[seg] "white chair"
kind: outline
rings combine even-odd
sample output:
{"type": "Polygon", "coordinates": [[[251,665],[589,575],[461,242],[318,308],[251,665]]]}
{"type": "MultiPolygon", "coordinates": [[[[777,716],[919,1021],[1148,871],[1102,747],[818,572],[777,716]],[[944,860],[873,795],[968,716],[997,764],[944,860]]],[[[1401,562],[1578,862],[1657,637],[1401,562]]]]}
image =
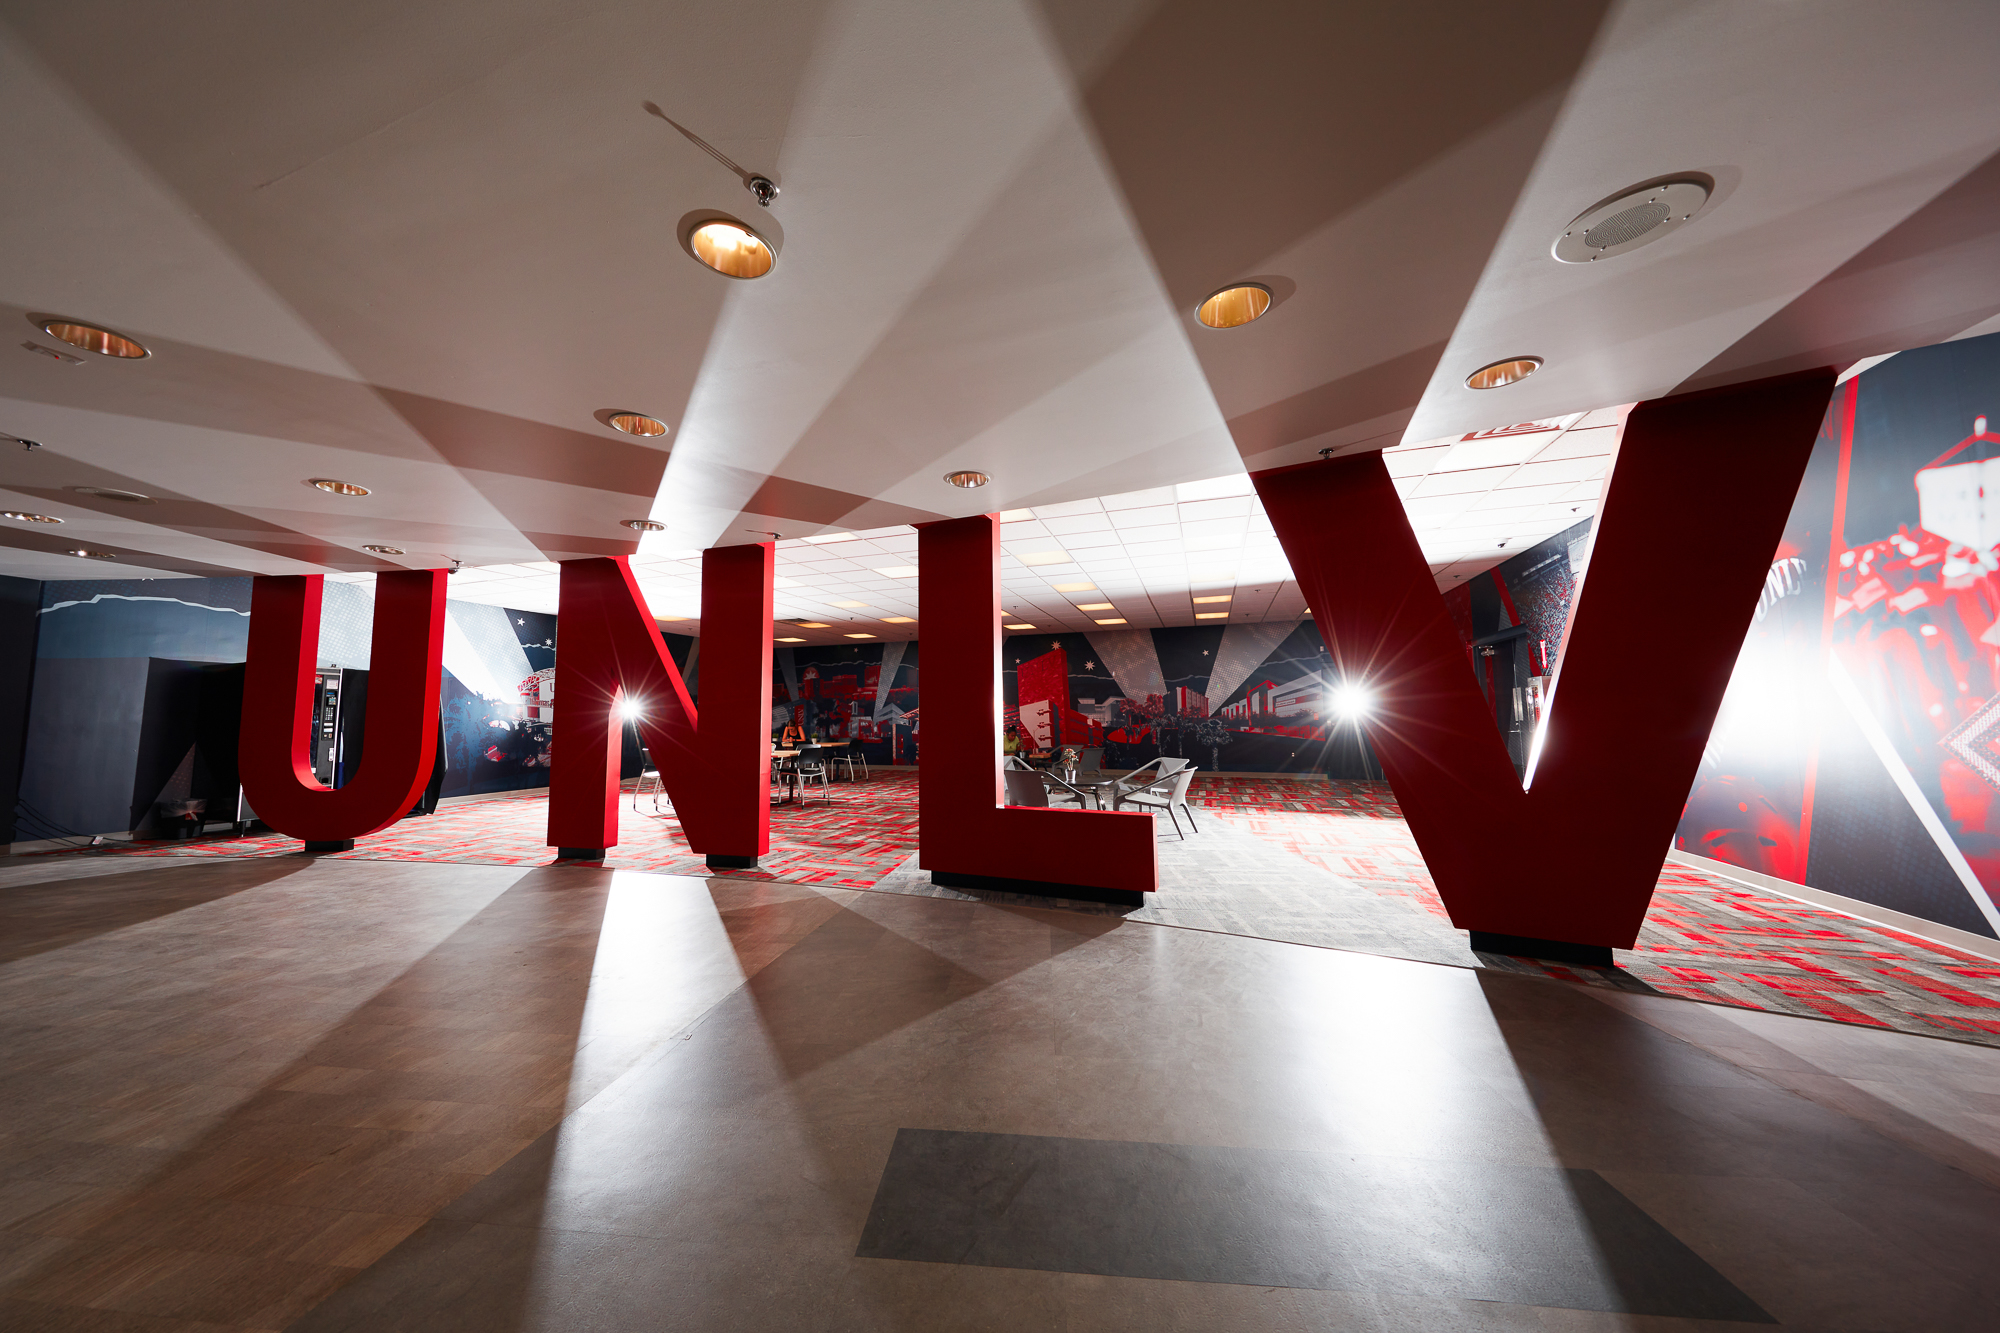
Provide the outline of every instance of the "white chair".
{"type": "Polygon", "coordinates": [[[1184,840],[1186,835],[1180,831],[1177,810],[1188,814],[1190,828],[1199,831],[1186,798],[1187,791],[1195,772],[1193,765],[1185,765],[1140,788],[1114,791],[1114,810],[1128,805],[1155,810],[1164,808],[1168,811],[1177,833],[1184,840]]]}
{"type": "Polygon", "coordinates": [[[1121,793],[1148,787],[1160,779],[1177,771],[1191,766],[1188,760],[1180,758],[1159,757],[1106,784],[1102,788],[1110,795],[1112,808],[1116,810],[1121,793]]]}

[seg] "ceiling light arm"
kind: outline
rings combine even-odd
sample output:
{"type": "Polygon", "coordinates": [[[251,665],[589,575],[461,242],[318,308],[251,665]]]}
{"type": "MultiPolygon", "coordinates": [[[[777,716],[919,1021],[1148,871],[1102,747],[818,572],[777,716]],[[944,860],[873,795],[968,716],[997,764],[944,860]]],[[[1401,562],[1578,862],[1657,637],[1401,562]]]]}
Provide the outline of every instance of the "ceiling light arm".
{"type": "Polygon", "coordinates": [[[761,206],[768,208],[780,192],[779,187],[766,176],[746,170],[697,135],[668,116],[656,104],[649,101],[642,105],[647,112],[665,121],[685,137],[739,177],[761,206]]]}

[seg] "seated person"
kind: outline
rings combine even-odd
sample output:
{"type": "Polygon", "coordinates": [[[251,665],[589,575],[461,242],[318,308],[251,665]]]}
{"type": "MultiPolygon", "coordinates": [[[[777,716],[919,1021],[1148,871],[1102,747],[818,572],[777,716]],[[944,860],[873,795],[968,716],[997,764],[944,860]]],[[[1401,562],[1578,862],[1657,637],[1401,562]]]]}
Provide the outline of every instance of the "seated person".
{"type": "Polygon", "coordinates": [[[798,744],[802,744],[806,739],[804,729],[796,723],[787,723],[784,727],[778,741],[779,747],[787,747],[798,744]]]}

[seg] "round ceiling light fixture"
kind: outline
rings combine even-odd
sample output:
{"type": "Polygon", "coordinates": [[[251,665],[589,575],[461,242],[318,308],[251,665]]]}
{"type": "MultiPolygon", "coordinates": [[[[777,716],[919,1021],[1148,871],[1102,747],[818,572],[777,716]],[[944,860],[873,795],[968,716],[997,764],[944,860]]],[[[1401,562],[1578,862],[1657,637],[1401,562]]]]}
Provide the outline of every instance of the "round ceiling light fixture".
{"type": "Polygon", "coordinates": [[[666,524],[650,519],[628,519],[621,521],[622,525],[640,532],[657,532],[666,530],[666,524]]]}
{"type": "Polygon", "coordinates": [[[1196,320],[1208,327],[1222,329],[1237,327],[1253,321],[1267,312],[1272,302],[1272,289],[1260,283],[1241,283],[1220,289],[1203,300],[1196,310],[1196,320]]]}
{"type": "Polygon", "coordinates": [[[370,489],[356,484],[329,478],[315,478],[308,481],[309,485],[326,493],[349,497],[359,497],[371,494],[370,489]]]}
{"type": "Polygon", "coordinates": [[[614,410],[605,418],[613,428],[627,434],[643,437],[655,437],[665,435],[668,431],[667,425],[659,419],[629,410],[614,410]]]}
{"type": "Polygon", "coordinates": [[[126,504],[151,505],[157,503],[152,497],[139,493],[120,489],[91,486],[75,486],[68,488],[75,493],[126,504]]]}
{"type": "Polygon", "coordinates": [[[1616,256],[1661,239],[1689,221],[1707,204],[1715,185],[1711,178],[1691,174],[1685,177],[1667,178],[1621,192],[1578,215],[1552,244],[1552,255],[1561,262],[1579,264],[1616,256]]]}
{"type": "Polygon", "coordinates": [[[44,524],[60,524],[66,521],[59,517],[21,511],[5,511],[0,513],[0,517],[15,521],[44,524]]]}
{"type": "Polygon", "coordinates": [[[742,279],[756,279],[769,273],[775,262],[774,252],[763,239],[743,225],[731,220],[718,218],[703,223],[693,229],[688,238],[689,248],[702,263],[725,276],[742,279]]]}
{"type": "Polygon", "coordinates": [[[73,548],[64,553],[75,557],[105,560],[117,560],[117,556],[113,554],[86,548],[73,548]]]}
{"type": "Polygon", "coordinates": [[[1518,382],[1539,370],[1544,363],[1540,357],[1529,356],[1513,358],[1488,364],[1470,374],[1466,380],[1467,387],[1476,390],[1494,389],[1518,382]]]}
{"type": "Polygon", "coordinates": [[[34,320],[42,330],[54,338],[80,350],[118,359],[143,359],[151,355],[149,350],[137,341],[100,327],[58,317],[34,316],[34,320]]]}
{"type": "Polygon", "coordinates": [[[986,485],[990,480],[989,474],[972,470],[962,470],[945,474],[942,479],[952,486],[963,489],[974,489],[986,485]]]}
{"type": "Polygon", "coordinates": [[[403,549],[385,545],[365,544],[362,549],[374,553],[387,556],[401,556],[407,553],[403,549]]]}

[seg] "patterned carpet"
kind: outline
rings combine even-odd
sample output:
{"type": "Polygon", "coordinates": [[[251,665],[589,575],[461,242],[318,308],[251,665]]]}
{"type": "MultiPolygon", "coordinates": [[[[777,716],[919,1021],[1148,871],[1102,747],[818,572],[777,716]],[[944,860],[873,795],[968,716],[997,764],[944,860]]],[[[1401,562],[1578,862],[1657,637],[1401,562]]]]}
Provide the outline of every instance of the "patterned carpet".
{"type": "MultiPolygon", "coordinates": [[[[1222,931],[1457,965],[1542,974],[1577,984],[1656,992],[1710,1002],[2000,1045],[2000,962],[1797,900],[1750,888],[1672,863],[1665,866],[1637,947],[1608,970],[1471,954],[1464,934],[1452,928],[1393,797],[1383,783],[1204,775],[1190,793],[1202,816],[1201,833],[1182,841],[1160,824],[1161,889],[1141,910],[1081,906],[1166,925],[1222,931]]],[[[866,784],[834,784],[828,800],[773,808],[771,850],[758,870],[726,872],[733,876],[953,897],[916,868],[916,781],[911,772],[879,772],[866,784]]],[[[345,858],[544,864],[553,857],[544,839],[545,792],[533,791],[450,805],[361,841],[345,858]]],[[[605,867],[687,875],[711,873],[688,848],[669,809],[655,815],[650,797],[628,799],[621,801],[620,843],[606,856],[605,867]]],[[[271,856],[298,851],[297,840],[275,836],[122,845],[114,855],[271,856]]]]}

